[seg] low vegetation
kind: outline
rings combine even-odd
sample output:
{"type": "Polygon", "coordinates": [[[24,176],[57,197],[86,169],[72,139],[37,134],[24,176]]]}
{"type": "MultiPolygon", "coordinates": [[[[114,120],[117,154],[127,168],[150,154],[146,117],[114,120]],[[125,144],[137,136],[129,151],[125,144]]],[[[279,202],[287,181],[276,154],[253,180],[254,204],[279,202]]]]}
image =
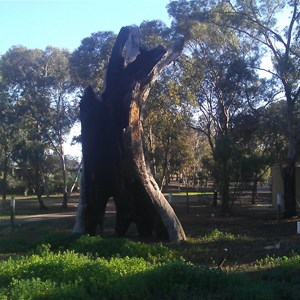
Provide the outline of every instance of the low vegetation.
{"type": "Polygon", "coordinates": [[[41,299],[154,299],[279,299],[300,299],[300,241],[295,229],[298,218],[291,220],[281,220],[280,228],[277,223],[277,212],[270,207],[268,198],[259,198],[259,204],[254,211],[252,206],[248,206],[248,198],[234,210],[231,216],[224,216],[204,198],[198,199],[198,195],[194,195],[188,210],[184,195],[174,197],[172,204],[186,231],[188,238],[184,243],[174,244],[137,239],[135,227],[130,230],[127,238],[115,238],[113,231],[115,217],[113,204],[109,203],[108,209],[111,213],[107,215],[104,226],[105,237],[78,236],[71,233],[74,223],[74,217],[68,217],[76,212],[76,198],[70,202],[70,207],[64,210],[60,208],[59,199],[45,199],[49,209],[41,214],[37,204],[33,205],[30,199],[19,200],[17,204],[15,225],[12,229],[9,219],[9,208],[2,215],[0,226],[0,300],[41,299]],[[272,246],[278,236],[281,242],[280,249],[265,250],[265,246],[272,246]],[[57,214],[66,212],[65,217],[49,218],[53,214],[57,214]],[[37,216],[39,220],[44,213],[44,218],[38,221],[34,221],[37,216]]]}
{"type": "Polygon", "coordinates": [[[106,238],[83,236],[79,237],[65,232],[44,232],[43,238],[37,239],[27,238],[23,235],[30,226],[25,226],[12,236],[8,234],[2,241],[0,248],[2,257],[0,264],[0,299],[153,299],[300,299],[299,289],[300,255],[296,252],[284,257],[267,256],[253,263],[252,268],[242,268],[226,267],[222,269],[213,265],[193,263],[188,259],[198,250],[198,256],[205,249],[214,251],[210,245],[217,245],[222,246],[228,242],[247,241],[247,237],[235,235],[218,230],[214,230],[200,238],[189,238],[185,244],[177,245],[141,242],[128,239],[106,238]]]}

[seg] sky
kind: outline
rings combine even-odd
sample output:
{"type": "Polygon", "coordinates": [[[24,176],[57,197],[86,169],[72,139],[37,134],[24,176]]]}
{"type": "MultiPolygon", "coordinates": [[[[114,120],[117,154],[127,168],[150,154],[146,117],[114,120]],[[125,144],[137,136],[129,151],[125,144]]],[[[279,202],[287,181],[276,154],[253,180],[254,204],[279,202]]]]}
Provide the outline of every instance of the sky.
{"type": "Polygon", "coordinates": [[[89,36],[93,33],[99,31],[105,31],[109,30],[118,33],[121,27],[134,24],[139,26],[142,21],[158,19],[163,21],[170,26],[170,21],[166,7],[170,0],[63,0],[59,1],[55,0],[0,0],[0,55],[5,53],[9,48],[15,45],[22,45],[31,49],[35,48],[44,49],[49,45],[61,48],[66,48],[72,51],[78,47],[82,39],[89,36]]]}
{"type": "MultiPolygon", "coordinates": [[[[141,21],[158,19],[170,26],[170,21],[166,7],[170,0],[63,0],[59,1],[55,0],[0,0],[0,55],[4,54],[11,46],[22,45],[30,49],[38,48],[43,50],[49,45],[61,48],[66,48],[72,51],[80,46],[81,40],[95,32],[111,30],[117,34],[122,26],[133,25],[140,25],[141,21]]],[[[79,134],[81,128],[77,125],[71,132],[70,137],[65,145],[65,150],[67,154],[80,158],[81,154],[81,150],[80,145],[70,146],[72,136],[79,134]]]]}
{"type": "MultiPolygon", "coordinates": [[[[49,45],[61,48],[66,48],[72,51],[79,47],[81,40],[95,32],[111,30],[117,34],[122,26],[133,25],[140,25],[141,21],[158,19],[164,21],[169,26],[171,22],[166,7],[170,0],[59,0],[0,0],[0,55],[4,54],[8,49],[15,45],[22,45],[30,49],[38,48],[43,50],[49,45]]],[[[78,149],[74,147],[69,147],[67,151],[77,155],[78,157],[78,149]]]]}

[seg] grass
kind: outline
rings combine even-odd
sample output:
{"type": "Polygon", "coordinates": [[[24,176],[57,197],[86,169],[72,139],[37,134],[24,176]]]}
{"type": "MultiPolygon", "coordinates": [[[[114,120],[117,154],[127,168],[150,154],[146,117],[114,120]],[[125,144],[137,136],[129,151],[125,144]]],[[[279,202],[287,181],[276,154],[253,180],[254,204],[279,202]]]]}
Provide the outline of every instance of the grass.
{"type": "MultiPolygon", "coordinates": [[[[6,260],[0,261],[0,299],[147,299],[292,299],[299,299],[298,289],[299,279],[298,275],[300,264],[300,258],[298,254],[294,254],[290,257],[278,258],[267,258],[257,262],[256,274],[251,274],[246,272],[215,269],[200,265],[196,265],[186,261],[179,248],[175,250],[163,244],[149,244],[123,239],[105,239],[83,236],[61,241],[55,245],[42,243],[25,255],[17,255],[6,260]]],[[[207,240],[217,242],[221,240],[234,237],[225,234],[213,232],[207,240]]]]}
{"type": "MultiPolygon", "coordinates": [[[[192,219],[187,241],[179,244],[159,243],[138,240],[134,235],[132,239],[124,238],[78,236],[72,234],[73,219],[26,223],[16,227],[14,231],[7,225],[0,226],[0,300],[17,299],[150,299],[256,299],[300,299],[299,289],[300,281],[300,247],[298,239],[291,247],[292,251],[286,252],[277,251],[267,252],[263,249],[266,239],[252,229],[249,233],[242,234],[239,230],[225,230],[223,224],[227,219],[211,218],[209,213],[202,226],[192,223],[201,217],[192,218],[192,212],[186,214],[185,205],[180,206],[183,221],[192,219]],[[229,256],[223,268],[217,268],[218,261],[223,254],[223,248],[228,249],[229,256]],[[215,229],[209,222],[221,222],[215,229]]],[[[114,223],[109,218],[107,226],[112,227],[114,223]]]]}
{"type": "MultiPolygon", "coordinates": [[[[187,196],[198,196],[213,195],[213,192],[193,192],[189,191],[187,196]]],[[[172,195],[176,197],[179,197],[186,196],[187,194],[186,192],[172,192],[172,195]]],[[[168,193],[164,193],[164,197],[165,195],[166,197],[170,194],[168,193]]]]}

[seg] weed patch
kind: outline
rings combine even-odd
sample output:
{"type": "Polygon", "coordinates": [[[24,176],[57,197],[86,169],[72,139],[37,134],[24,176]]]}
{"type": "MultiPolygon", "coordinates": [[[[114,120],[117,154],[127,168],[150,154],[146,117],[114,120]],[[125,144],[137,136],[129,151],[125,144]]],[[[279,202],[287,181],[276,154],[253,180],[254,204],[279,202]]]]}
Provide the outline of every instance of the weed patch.
{"type": "MultiPolygon", "coordinates": [[[[122,239],[106,239],[84,236],[72,242],[69,250],[59,251],[53,251],[50,244],[41,244],[32,254],[16,256],[0,263],[0,299],[129,299],[250,299],[299,299],[297,292],[299,281],[288,280],[299,270],[299,255],[295,253],[292,257],[272,258],[268,257],[264,260],[257,262],[257,272],[254,276],[247,272],[228,271],[196,265],[184,261],[177,252],[161,244],[148,244],[122,239]]],[[[212,235],[215,239],[216,233],[212,235]]]]}
{"type": "Polygon", "coordinates": [[[71,249],[79,253],[90,254],[94,256],[98,256],[106,258],[116,257],[138,257],[154,263],[158,262],[174,260],[179,259],[179,255],[177,252],[166,247],[161,244],[148,244],[139,242],[135,242],[128,239],[122,238],[115,238],[105,239],[97,237],[82,236],[70,245],[70,250],[71,249]]]}
{"type": "MultiPolygon", "coordinates": [[[[0,300],[29,299],[131,299],[141,299],[145,300],[164,299],[235,299],[239,300],[274,299],[300,299],[299,288],[299,238],[290,234],[295,228],[294,220],[289,222],[282,221],[282,247],[276,250],[266,251],[263,246],[272,244],[274,230],[277,230],[276,215],[272,217],[270,211],[263,215],[264,220],[259,219],[255,212],[233,215],[228,218],[223,216],[211,217],[211,207],[206,207],[196,199],[187,213],[183,195],[179,195],[173,204],[178,211],[187,234],[194,238],[188,238],[186,242],[175,245],[167,243],[145,243],[123,238],[112,238],[110,232],[106,238],[84,236],[78,237],[70,233],[74,222],[72,218],[60,219],[49,221],[23,223],[12,232],[9,227],[0,226],[0,300]],[[228,249],[228,255],[222,269],[216,267],[224,248],[228,249]]],[[[113,228],[113,216],[109,215],[109,227],[113,228]]]]}

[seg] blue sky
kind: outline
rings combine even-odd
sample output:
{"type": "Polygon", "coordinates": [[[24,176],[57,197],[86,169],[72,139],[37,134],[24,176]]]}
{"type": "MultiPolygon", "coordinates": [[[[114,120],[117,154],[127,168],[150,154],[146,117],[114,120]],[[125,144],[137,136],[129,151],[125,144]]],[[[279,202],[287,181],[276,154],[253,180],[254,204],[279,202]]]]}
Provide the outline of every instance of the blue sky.
{"type": "MultiPolygon", "coordinates": [[[[53,0],[0,0],[0,55],[5,53],[9,48],[15,45],[22,45],[31,49],[35,48],[44,49],[49,45],[61,48],[67,48],[72,51],[78,47],[82,39],[89,36],[94,32],[110,30],[118,34],[121,27],[134,24],[139,26],[142,21],[158,19],[163,21],[170,26],[170,21],[166,7],[170,0],[63,0],[59,1],[53,0]]],[[[71,146],[69,140],[65,145],[66,153],[80,158],[81,154],[80,145],[71,146]]],[[[75,126],[71,133],[70,137],[79,133],[79,126],[75,126]]]]}
{"type": "Polygon", "coordinates": [[[160,19],[170,26],[170,21],[166,7],[170,0],[63,0],[59,1],[55,0],[36,0],[32,1],[22,0],[0,0],[0,55],[4,53],[13,45],[21,45],[31,48],[38,48],[43,49],[48,45],[63,48],[67,48],[72,51],[79,46],[82,39],[89,36],[94,32],[110,30],[118,34],[121,27],[134,24],[139,25],[142,21],[147,20],[160,19]]]}

